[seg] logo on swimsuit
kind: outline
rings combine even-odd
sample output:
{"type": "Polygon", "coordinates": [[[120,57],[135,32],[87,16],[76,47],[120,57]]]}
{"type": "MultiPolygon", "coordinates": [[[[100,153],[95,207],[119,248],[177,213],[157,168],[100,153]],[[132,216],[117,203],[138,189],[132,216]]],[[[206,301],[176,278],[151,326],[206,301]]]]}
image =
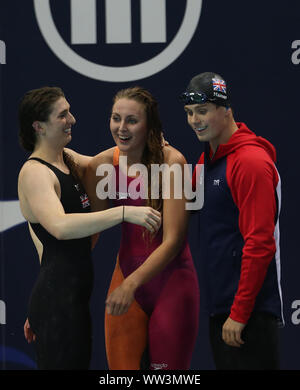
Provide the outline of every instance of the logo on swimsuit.
{"type": "Polygon", "coordinates": [[[6,46],[4,41],[0,40],[0,64],[6,64],[6,46]]]}
{"type": "Polygon", "coordinates": [[[129,196],[130,198],[130,194],[128,192],[122,193],[124,192],[118,192],[117,190],[116,195],[116,199],[120,200],[127,199],[128,199],[129,196]]]}
{"type": "Polygon", "coordinates": [[[89,207],[90,205],[89,199],[87,195],[88,194],[83,194],[85,195],[81,195],[80,197],[83,209],[84,208],[89,207]]]}
{"type": "Polygon", "coordinates": [[[159,363],[161,364],[155,363],[151,363],[151,368],[152,366],[153,370],[160,370],[168,367],[168,364],[164,363],[159,363]]]}
{"type": "MultiPolygon", "coordinates": [[[[96,9],[96,0],[70,0],[71,45],[67,44],[60,34],[53,19],[49,0],[34,0],[34,10],[41,33],[50,48],[62,62],[77,72],[93,79],[111,82],[124,82],[142,79],[157,73],[164,69],[176,60],[189,44],[196,30],[202,9],[202,0],[186,0],[185,12],[179,29],[172,40],[167,45],[167,7],[166,0],[140,0],[140,21],[133,20],[135,26],[140,24],[141,35],[140,40],[142,45],[146,44],[149,49],[149,43],[158,45],[156,51],[164,44],[164,49],[149,60],[128,66],[111,66],[98,64],[83,57],[76,52],[83,47],[77,45],[89,45],[88,50],[93,45],[98,44],[97,48],[100,46],[97,41],[97,29],[103,28],[104,26],[97,26],[97,18],[99,13],[96,9]]],[[[109,54],[117,58],[120,46],[115,44],[133,45],[133,37],[131,20],[135,19],[130,0],[105,0],[105,32],[106,41],[102,46],[102,57],[108,57],[103,55],[103,51],[109,44],[109,54]]],[[[97,4],[99,10],[103,4],[97,4]]],[[[100,57],[97,52],[94,56],[100,57]]]]}

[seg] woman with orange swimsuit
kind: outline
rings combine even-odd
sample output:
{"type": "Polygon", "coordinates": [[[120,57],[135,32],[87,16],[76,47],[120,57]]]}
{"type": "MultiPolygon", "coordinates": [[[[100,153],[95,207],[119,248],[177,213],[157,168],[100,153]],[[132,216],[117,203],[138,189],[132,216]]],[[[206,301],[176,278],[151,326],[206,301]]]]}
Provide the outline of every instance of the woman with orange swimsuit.
{"type": "MultiPolygon", "coordinates": [[[[148,205],[162,213],[162,226],[157,233],[147,234],[143,228],[122,222],[122,238],[116,264],[106,302],[105,325],[107,358],[110,369],[130,369],[137,370],[142,368],[157,369],[189,369],[198,329],[199,305],[198,281],[187,239],[188,213],[185,208],[185,198],[175,199],[173,187],[174,177],[170,181],[171,190],[169,199],[153,199],[149,196],[137,196],[131,191],[141,194],[144,188],[146,195],[151,195],[151,187],[145,179],[145,175],[129,176],[126,171],[138,163],[146,167],[150,179],[151,164],[178,164],[182,169],[186,161],[181,153],[169,145],[163,147],[162,128],[156,101],[148,91],[138,87],[120,90],[115,97],[110,120],[110,130],[117,146],[100,153],[91,160],[85,179],[85,184],[91,200],[93,210],[102,210],[108,207],[108,199],[102,200],[96,195],[96,187],[99,195],[99,181],[108,177],[96,175],[97,168],[104,163],[114,165],[116,192],[115,205],[132,205],[137,206],[148,205]],[[123,181],[129,190],[125,193],[118,183],[123,181]],[[127,164],[120,163],[120,157],[126,157],[127,164]]],[[[162,183],[161,177],[158,183],[161,195],[162,183]]]]}

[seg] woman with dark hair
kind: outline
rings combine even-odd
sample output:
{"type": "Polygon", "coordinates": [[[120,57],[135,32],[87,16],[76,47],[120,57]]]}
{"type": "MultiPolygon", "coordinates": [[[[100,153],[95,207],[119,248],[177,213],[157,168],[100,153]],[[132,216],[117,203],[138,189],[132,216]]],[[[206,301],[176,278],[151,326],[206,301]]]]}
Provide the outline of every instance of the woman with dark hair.
{"type": "Polygon", "coordinates": [[[90,157],[80,155],[65,147],[71,140],[71,129],[76,121],[70,111],[70,106],[60,88],[52,87],[45,87],[27,92],[20,103],[19,112],[20,133],[19,138],[22,146],[32,154],[23,166],[19,174],[18,189],[21,210],[28,223],[30,232],[40,258],[41,268],[30,298],[28,317],[24,329],[28,341],[35,335],[38,369],[88,369],[91,355],[91,323],[89,305],[93,282],[93,270],[91,256],[91,241],[90,236],[124,221],[141,225],[152,232],[160,227],[160,213],[148,207],[119,207],[103,211],[90,213],[89,200],[81,181],[90,157]]]}
{"type": "Polygon", "coordinates": [[[108,199],[99,199],[105,197],[104,191],[101,197],[96,196],[95,188],[100,191],[98,184],[106,175],[99,176],[98,165],[111,164],[115,165],[116,205],[148,205],[161,212],[163,223],[159,231],[147,234],[142,227],[133,227],[126,223],[122,224],[122,234],[119,252],[106,303],[105,323],[107,359],[110,369],[189,369],[198,329],[199,301],[198,281],[186,236],[188,221],[184,195],[179,199],[174,196],[174,185],[175,177],[170,176],[170,197],[163,197],[162,175],[150,181],[152,166],[164,164],[170,168],[175,163],[182,173],[186,160],[180,152],[162,141],[162,128],[156,100],[146,89],[135,87],[119,91],[114,98],[110,122],[110,129],[116,146],[97,155],[90,162],[85,176],[87,189],[91,195],[92,209],[102,210],[108,207],[108,199]],[[135,168],[140,167],[140,175],[129,173],[135,168]],[[158,197],[153,197],[153,188],[158,188],[158,197]]]}

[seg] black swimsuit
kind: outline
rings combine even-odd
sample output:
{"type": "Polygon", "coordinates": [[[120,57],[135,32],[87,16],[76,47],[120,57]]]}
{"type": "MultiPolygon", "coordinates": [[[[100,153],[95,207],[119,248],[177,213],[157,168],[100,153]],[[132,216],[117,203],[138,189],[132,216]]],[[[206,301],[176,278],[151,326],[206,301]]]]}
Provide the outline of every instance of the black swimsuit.
{"type": "MultiPolygon", "coordinates": [[[[31,294],[28,317],[31,328],[36,335],[37,363],[39,369],[88,369],[91,357],[91,321],[89,303],[93,285],[93,268],[91,256],[91,244],[90,237],[67,240],[58,240],[50,234],[38,223],[31,223],[31,227],[43,245],[43,251],[39,276],[31,294]]],[[[66,174],[47,162],[37,158],[32,158],[49,167],[55,174],[60,182],[61,190],[61,202],[66,213],[82,213],[91,211],[86,193],[80,183],[70,174],[66,174]]]]}

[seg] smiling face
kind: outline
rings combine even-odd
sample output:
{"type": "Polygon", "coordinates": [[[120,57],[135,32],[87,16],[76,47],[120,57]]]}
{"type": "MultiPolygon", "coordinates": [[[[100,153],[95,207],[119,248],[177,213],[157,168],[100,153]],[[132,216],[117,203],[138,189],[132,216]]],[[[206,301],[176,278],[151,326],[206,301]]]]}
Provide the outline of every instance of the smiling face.
{"type": "Polygon", "coordinates": [[[132,99],[120,98],[114,103],[110,120],[110,128],[114,141],[122,153],[127,155],[133,159],[140,161],[142,155],[147,141],[148,130],[147,125],[147,117],[144,106],[140,103],[132,99]]]}
{"type": "Polygon", "coordinates": [[[217,106],[212,103],[206,103],[204,104],[198,104],[186,105],[184,108],[187,114],[188,123],[195,132],[199,141],[206,141],[210,142],[212,148],[216,149],[217,146],[222,143],[227,142],[229,131],[229,123],[230,113],[225,107],[217,106]]]}
{"type": "Polygon", "coordinates": [[[70,105],[64,97],[60,97],[53,105],[52,110],[46,122],[40,122],[40,127],[43,140],[54,146],[64,146],[71,141],[71,128],[76,122],[74,117],[70,111],[70,105]]]}

